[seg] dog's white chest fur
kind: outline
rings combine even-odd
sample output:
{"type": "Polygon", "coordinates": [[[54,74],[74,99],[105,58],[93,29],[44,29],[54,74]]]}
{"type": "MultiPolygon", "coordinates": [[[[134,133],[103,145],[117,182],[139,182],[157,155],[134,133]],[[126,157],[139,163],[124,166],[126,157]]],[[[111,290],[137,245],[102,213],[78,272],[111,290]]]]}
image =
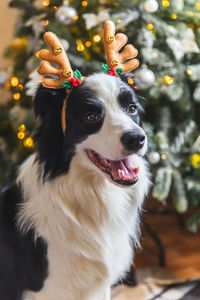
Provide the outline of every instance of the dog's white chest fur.
{"type": "Polygon", "coordinates": [[[72,161],[70,171],[68,175],[61,176],[55,180],[43,184],[38,178],[38,164],[34,162],[34,155],[23,165],[18,180],[22,185],[26,201],[22,207],[18,223],[25,228],[34,227],[38,236],[42,236],[47,241],[48,249],[48,275],[43,288],[39,293],[26,293],[25,300],[93,300],[105,300],[110,299],[109,290],[111,285],[121,278],[129,268],[132,260],[133,248],[132,240],[137,244],[138,226],[138,213],[148,188],[149,181],[146,172],[146,167],[142,158],[135,157],[140,167],[139,180],[135,187],[123,188],[113,184],[96,172],[87,169],[82,163],[81,155],[76,155],[72,161]]]}

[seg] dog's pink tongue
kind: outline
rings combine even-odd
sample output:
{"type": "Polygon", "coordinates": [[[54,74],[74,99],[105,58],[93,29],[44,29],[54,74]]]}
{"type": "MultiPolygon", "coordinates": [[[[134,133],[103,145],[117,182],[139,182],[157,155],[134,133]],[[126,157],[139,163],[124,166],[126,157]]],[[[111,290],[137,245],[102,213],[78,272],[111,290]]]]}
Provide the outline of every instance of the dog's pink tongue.
{"type": "Polygon", "coordinates": [[[126,159],[117,161],[110,161],[111,172],[114,179],[119,180],[126,180],[124,181],[134,180],[137,176],[138,172],[138,168],[135,168],[133,161],[131,157],[127,157],[126,159]]]}

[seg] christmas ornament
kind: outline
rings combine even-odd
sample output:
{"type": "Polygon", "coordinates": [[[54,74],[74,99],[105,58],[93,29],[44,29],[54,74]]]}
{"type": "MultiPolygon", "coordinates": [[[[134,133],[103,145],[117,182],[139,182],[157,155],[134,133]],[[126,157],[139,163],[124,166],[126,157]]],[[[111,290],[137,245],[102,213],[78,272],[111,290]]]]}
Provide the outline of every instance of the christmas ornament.
{"type": "Polygon", "coordinates": [[[104,10],[100,11],[97,15],[93,13],[89,13],[83,14],[83,17],[85,21],[86,25],[86,29],[89,30],[94,27],[104,22],[110,18],[110,16],[108,10],[104,10]]]}
{"type": "Polygon", "coordinates": [[[148,155],[148,161],[152,164],[157,164],[160,160],[160,154],[157,152],[154,151],[152,152],[148,155]]]}
{"type": "Polygon", "coordinates": [[[153,13],[157,11],[159,6],[157,1],[155,0],[147,0],[146,2],[145,0],[144,7],[145,11],[147,11],[149,13],[153,13]]]}
{"type": "Polygon", "coordinates": [[[155,76],[153,72],[149,69],[145,68],[143,68],[136,72],[135,73],[135,83],[138,89],[146,89],[153,85],[155,81],[155,76]]]}
{"type": "Polygon", "coordinates": [[[77,14],[76,10],[72,7],[65,4],[63,6],[59,7],[55,14],[57,20],[61,23],[66,25],[70,25],[71,24],[75,21],[74,18],[77,14]]]}

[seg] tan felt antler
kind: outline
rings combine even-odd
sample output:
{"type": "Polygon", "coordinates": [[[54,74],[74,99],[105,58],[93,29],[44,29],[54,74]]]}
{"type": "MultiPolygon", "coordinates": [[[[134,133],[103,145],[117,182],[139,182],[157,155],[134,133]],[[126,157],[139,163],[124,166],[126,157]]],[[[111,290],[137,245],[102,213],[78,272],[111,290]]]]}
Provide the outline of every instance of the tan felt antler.
{"type": "Polygon", "coordinates": [[[139,64],[139,61],[137,59],[133,59],[137,56],[138,52],[134,47],[133,45],[129,44],[125,46],[124,50],[120,53],[117,52],[127,43],[128,39],[126,35],[122,33],[119,33],[115,35],[115,24],[111,21],[107,21],[104,26],[104,45],[107,57],[107,63],[110,69],[114,67],[119,68],[123,68],[123,73],[129,72],[136,68],[139,64]]]}
{"type": "Polygon", "coordinates": [[[48,88],[56,88],[54,89],[62,88],[62,84],[64,81],[68,81],[72,76],[73,78],[73,71],[70,64],[69,60],[63,46],[61,42],[54,33],[50,32],[46,32],[44,35],[44,39],[46,43],[51,49],[52,50],[44,49],[39,52],[39,57],[42,61],[37,71],[41,75],[49,76],[53,75],[57,77],[56,79],[47,78],[43,78],[42,81],[42,85],[48,88]],[[59,68],[54,67],[49,63],[51,63],[55,64],[59,66],[59,68]]]}

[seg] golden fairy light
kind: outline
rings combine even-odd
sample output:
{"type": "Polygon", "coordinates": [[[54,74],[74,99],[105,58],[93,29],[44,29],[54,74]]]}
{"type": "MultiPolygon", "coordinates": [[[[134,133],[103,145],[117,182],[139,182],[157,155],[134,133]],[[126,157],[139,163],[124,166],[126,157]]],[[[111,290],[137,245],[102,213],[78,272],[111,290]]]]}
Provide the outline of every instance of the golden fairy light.
{"type": "Polygon", "coordinates": [[[20,132],[19,131],[17,135],[18,139],[22,140],[23,138],[24,140],[25,134],[25,133],[21,131],[20,132]]]}
{"type": "Polygon", "coordinates": [[[99,34],[97,34],[93,36],[93,41],[97,43],[101,41],[101,35],[99,34]]]}
{"type": "Polygon", "coordinates": [[[15,87],[19,84],[19,81],[17,77],[12,77],[10,81],[12,86],[15,87]]]}
{"type": "Polygon", "coordinates": [[[76,21],[80,18],[78,17],[80,16],[76,15],[72,18],[76,21]]]}
{"type": "Polygon", "coordinates": [[[194,12],[190,11],[189,14],[190,16],[194,16],[194,12]]]}
{"type": "Polygon", "coordinates": [[[80,52],[84,51],[85,48],[83,44],[81,43],[77,45],[77,50],[80,52]]]}
{"type": "Polygon", "coordinates": [[[153,24],[149,23],[148,25],[147,23],[147,27],[149,30],[153,30],[154,26],[153,24]]]}
{"type": "Polygon", "coordinates": [[[194,153],[196,154],[193,154],[191,158],[192,164],[194,167],[195,168],[199,168],[200,166],[200,155],[198,153],[194,153]]]}
{"type": "Polygon", "coordinates": [[[21,94],[17,92],[18,93],[14,93],[13,95],[13,99],[17,101],[18,100],[21,98],[21,94]]]}
{"type": "Polygon", "coordinates": [[[172,19],[176,20],[178,16],[176,15],[178,14],[172,14],[171,17],[172,19]]]}
{"type": "Polygon", "coordinates": [[[165,75],[164,78],[164,82],[166,85],[170,85],[174,83],[174,78],[168,75],[165,75]]]}
{"type": "Polygon", "coordinates": [[[196,6],[199,11],[200,11],[200,2],[198,1],[196,1],[196,6]]]}
{"type": "Polygon", "coordinates": [[[33,139],[30,137],[29,137],[25,139],[24,142],[24,146],[28,148],[32,148],[34,145],[33,139]]]}
{"type": "Polygon", "coordinates": [[[85,43],[86,47],[91,47],[92,44],[91,41],[86,41],[85,43]]]}
{"type": "Polygon", "coordinates": [[[22,84],[19,84],[17,87],[18,90],[23,90],[23,88],[24,88],[22,84]]]}
{"type": "Polygon", "coordinates": [[[118,23],[122,23],[122,19],[118,19],[117,21],[118,23]]]}
{"type": "Polygon", "coordinates": [[[170,5],[170,1],[168,0],[162,0],[162,5],[165,7],[169,7],[170,5]]]}
{"type": "Polygon", "coordinates": [[[192,71],[193,70],[189,69],[185,72],[190,76],[192,75],[192,71]]]}
{"type": "Polygon", "coordinates": [[[8,91],[11,87],[11,85],[10,81],[7,81],[4,86],[5,86],[5,87],[8,91]]]}
{"type": "Polygon", "coordinates": [[[162,154],[161,157],[162,160],[164,160],[168,157],[164,154],[162,154]]]}
{"type": "Polygon", "coordinates": [[[27,129],[26,128],[25,124],[22,124],[18,127],[19,131],[23,132],[27,129]]]}
{"type": "Polygon", "coordinates": [[[133,85],[134,83],[134,82],[133,78],[129,77],[128,80],[128,84],[133,85]]]}
{"type": "Polygon", "coordinates": [[[85,7],[89,4],[88,3],[87,1],[82,1],[82,6],[85,7]]]}
{"type": "Polygon", "coordinates": [[[52,9],[55,13],[58,9],[58,7],[57,6],[53,6],[52,9]]]}
{"type": "Polygon", "coordinates": [[[48,6],[50,5],[50,0],[44,0],[43,2],[43,6],[47,7],[48,6]]]}
{"type": "Polygon", "coordinates": [[[39,58],[40,50],[38,50],[35,54],[36,57],[39,58]]]}
{"type": "Polygon", "coordinates": [[[169,174],[173,174],[174,172],[173,168],[172,170],[171,168],[169,171],[169,174]]]}
{"type": "Polygon", "coordinates": [[[43,23],[46,27],[49,23],[49,20],[45,19],[47,20],[43,20],[43,23]]]}

